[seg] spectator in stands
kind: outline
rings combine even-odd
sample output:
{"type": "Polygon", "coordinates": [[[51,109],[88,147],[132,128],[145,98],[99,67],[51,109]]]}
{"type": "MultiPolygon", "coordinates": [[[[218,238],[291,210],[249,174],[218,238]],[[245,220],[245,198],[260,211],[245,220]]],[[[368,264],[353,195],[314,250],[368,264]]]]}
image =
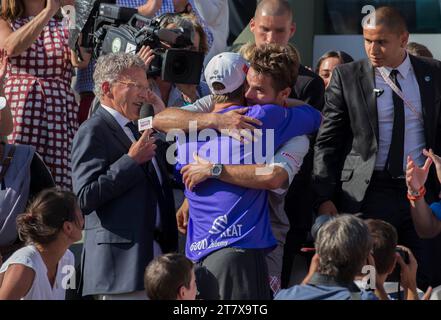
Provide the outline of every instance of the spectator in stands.
{"type": "MultiPolygon", "coordinates": [[[[14,119],[13,133],[9,137],[9,142],[35,146],[37,150],[51,171],[57,185],[65,189],[71,189],[70,159],[69,155],[73,138],[78,126],[77,116],[78,108],[71,87],[73,65],[78,60],[68,47],[69,30],[57,15],[59,11],[61,2],[56,0],[12,0],[2,2],[2,11],[0,21],[0,47],[5,48],[9,56],[10,66],[5,87],[6,97],[10,105],[14,119]]],[[[70,0],[63,3],[65,5],[74,3],[70,0]]]]}
{"type": "Polygon", "coordinates": [[[425,46],[421,44],[414,42],[409,42],[407,45],[407,52],[415,56],[419,56],[424,57],[433,58],[433,55],[431,51],[425,46]]]}
{"type": "MultiPolygon", "coordinates": [[[[153,75],[151,78],[151,85],[152,89],[157,95],[161,97],[167,107],[179,107],[190,104],[210,93],[207,84],[203,81],[198,85],[172,83],[161,79],[160,75],[153,75]]],[[[183,28],[187,34],[191,35],[193,45],[185,49],[192,51],[200,51],[201,48],[205,48],[207,47],[206,43],[200,43],[207,40],[205,35],[201,37],[197,30],[198,24],[195,24],[194,19],[189,17],[188,15],[174,14],[167,14],[161,21],[160,27],[170,29],[183,28]]],[[[169,46],[164,43],[165,48],[169,46]]]]}
{"type": "MultiPolygon", "coordinates": [[[[400,269],[400,284],[403,289],[406,300],[419,300],[416,284],[417,263],[411,251],[407,248],[400,246],[400,249],[406,251],[409,256],[409,263],[408,265],[397,251],[397,246],[398,236],[395,227],[385,221],[379,220],[369,219],[365,221],[371,235],[373,245],[372,254],[374,259],[376,274],[375,293],[378,298],[382,300],[389,300],[390,298],[385,289],[385,284],[388,276],[392,274],[398,262],[400,269]]],[[[430,287],[427,293],[425,299],[430,295],[430,287]]]]}
{"type": "Polygon", "coordinates": [[[360,219],[351,215],[343,215],[329,221],[319,230],[315,245],[317,254],[311,265],[310,273],[301,285],[297,285],[288,289],[281,290],[275,298],[277,300],[361,300],[372,299],[372,296],[361,290],[355,285],[354,280],[357,275],[361,273],[362,267],[366,264],[372,245],[372,239],[365,223],[360,219]]]}
{"type": "Polygon", "coordinates": [[[331,79],[332,73],[336,66],[347,63],[353,62],[354,60],[350,55],[343,51],[329,51],[324,54],[319,60],[317,64],[315,72],[322,78],[325,84],[325,88],[327,88],[331,79]]]}
{"type": "Polygon", "coordinates": [[[197,288],[196,284],[194,266],[193,262],[183,255],[176,253],[171,253],[169,254],[161,255],[152,260],[146,268],[144,277],[144,281],[147,297],[151,300],[195,300],[197,292],[197,288]]]}
{"type": "Polygon", "coordinates": [[[73,285],[74,259],[73,253],[68,248],[74,243],[81,240],[84,221],[75,196],[71,192],[49,189],[40,193],[28,208],[27,212],[20,215],[17,219],[18,231],[21,239],[26,242],[27,246],[15,252],[2,266],[0,270],[0,300],[6,299],[15,300],[64,300],[67,287],[73,285]]]}

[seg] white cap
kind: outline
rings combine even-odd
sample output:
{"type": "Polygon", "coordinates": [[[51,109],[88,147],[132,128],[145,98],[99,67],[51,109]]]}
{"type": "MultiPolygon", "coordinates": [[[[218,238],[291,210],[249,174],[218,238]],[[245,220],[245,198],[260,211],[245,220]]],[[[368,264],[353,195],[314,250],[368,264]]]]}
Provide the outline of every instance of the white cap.
{"type": "Polygon", "coordinates": [[[249,67],[248,63],[240,54],[231,52],[224,52],[213,57],[207,65],[204,74],[208,85],[212,93],[221,95],[233,92],[241,86],[246,79],[246,75],[249,67]],[[212,84],[216,82],[223,84],[226,89],[220,90],[215,90],[212,84]]]}

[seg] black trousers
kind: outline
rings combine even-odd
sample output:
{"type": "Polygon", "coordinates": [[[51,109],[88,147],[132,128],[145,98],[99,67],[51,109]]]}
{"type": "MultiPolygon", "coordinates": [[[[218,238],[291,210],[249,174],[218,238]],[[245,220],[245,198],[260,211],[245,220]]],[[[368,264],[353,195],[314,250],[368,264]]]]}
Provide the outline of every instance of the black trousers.
{"type": "MultiPolygon", "coordinates": [[[[418,262],[417,282],[420,289],[426,289],[431,283],[430,256],[429,249],[426,242],[419,238],[415,230],[410,213],[410,204],[407,198],[407,188],[404,179],[393,179],[389,177],[387,173],[375,171],[373,175],[370,185],[366,193],[361,211],[361,217],[364,219],[379,219],[387,222],[391,224],[396,228],[398,235],[398,243],[407,247],[412,251],[418,262]]],[[[342,212],[345,212],[344,207],[344,203],[342,203],[342,212]]]]}
{"type": "Polygon", "coordinates": [[[268,272],[265,258],[266,252],[264,249],[240,249],[227,247],[214,252],[209,255],[198,264],[204,267],[217,279],[219,290],[220,300],[271,300],[271,290],[269,284],[268,272]]]}

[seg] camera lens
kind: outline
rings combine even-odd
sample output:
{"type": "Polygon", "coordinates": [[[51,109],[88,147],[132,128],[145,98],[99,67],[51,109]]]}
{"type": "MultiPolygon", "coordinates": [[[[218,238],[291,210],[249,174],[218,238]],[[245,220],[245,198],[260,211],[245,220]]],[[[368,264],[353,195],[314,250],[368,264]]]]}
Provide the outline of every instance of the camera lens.
{"type": "Polygon", "coordinates": [[[172,70],[173,74],[178,75],[183,75],[186,73],[187,73],[188,68],[188,64],[187,60],[185,56],[179,55],[173,61],[172,66],[172,70]]]}

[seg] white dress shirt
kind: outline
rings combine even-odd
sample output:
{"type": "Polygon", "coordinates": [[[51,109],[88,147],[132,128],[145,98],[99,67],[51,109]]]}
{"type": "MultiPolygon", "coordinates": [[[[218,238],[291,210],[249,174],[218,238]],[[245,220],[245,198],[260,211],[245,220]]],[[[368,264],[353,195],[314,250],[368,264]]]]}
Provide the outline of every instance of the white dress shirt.
{"type": "MultiPolygon", "coordinates": [[[[425,161],[422,151],[426,146],[424,134],[424,127],[419,117],[422,117],[422,106],[419,86],[408,54],[403,63],[395,69],[399,71],[397,78],[405,98],[413,105],[419,116],[404,103],[405,115],[405,132],[404,149],[403,172],[405,172],[407,161],[407,156],[410,155],[420,167],[425,161]]],[[[384,90],[383,94],[377,98],[378,123],[379,127],[379,148],[376,161],[375,170],[384,170],[388,156],[391,143],[394,117],[393,91],[384,80],[377,68],[375,71],[375,88],[384,90]]],[[[385,74],[389,77],[390,73],[393,69],[386,67],[385,74]]]]}

